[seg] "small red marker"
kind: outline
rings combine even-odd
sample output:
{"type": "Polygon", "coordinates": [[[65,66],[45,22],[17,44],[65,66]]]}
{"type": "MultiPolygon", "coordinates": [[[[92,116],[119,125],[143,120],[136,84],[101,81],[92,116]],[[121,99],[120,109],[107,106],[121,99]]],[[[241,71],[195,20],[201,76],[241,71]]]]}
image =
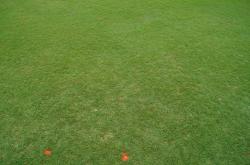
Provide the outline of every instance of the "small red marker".
{"type": "Polygon", "coordinates": [[[49,148],[48,148],[44,150],[43,153],[45,156],[51,156],[52,154],[52,150],[49,148]]]}
{"type": "Polygon", "coordinates": [[[122,152],[121,159],[123,161],[128,161],[129,159],[128,153],[124,152],[122,152]]]}

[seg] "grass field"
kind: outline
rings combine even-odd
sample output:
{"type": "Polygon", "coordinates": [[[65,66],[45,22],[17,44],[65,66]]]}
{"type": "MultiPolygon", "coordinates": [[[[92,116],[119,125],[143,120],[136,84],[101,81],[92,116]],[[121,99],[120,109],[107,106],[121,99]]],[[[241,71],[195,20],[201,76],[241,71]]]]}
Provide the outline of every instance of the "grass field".
{"type": "Polygon", "coordinates": [[[197,165],[250,165],[250,0],[128,0],[124,1],[114,0],[0,0],[0,163],[5,165],[14,164],[26,165],[37,164],[54,164],[111,165],[121,164],[146,165],[197,165]],[[129,155],[129,161],[121,162],[121,154],[124,149],[129,155]],[[43,149],[52,148],[52,157],[43,156],[43,149]]]}

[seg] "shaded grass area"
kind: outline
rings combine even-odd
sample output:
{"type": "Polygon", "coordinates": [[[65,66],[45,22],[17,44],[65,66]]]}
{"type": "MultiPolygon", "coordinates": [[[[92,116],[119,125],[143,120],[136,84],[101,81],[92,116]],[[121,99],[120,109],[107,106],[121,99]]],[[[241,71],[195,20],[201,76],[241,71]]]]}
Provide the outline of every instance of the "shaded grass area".
{"type": "Polygon", "coordinates": [[[0,133],[0,164],[123,164],[119,158],[123,148],[127,150],[130,159],[126,164],[250,164],[250,90],[249,62],[250,48],[250,3],[246,0],[197,0],[183,1],[179,0],[155,1],[144,0],[134,1],[95,0],[91,1],[41,0],[19,0],[5,1],[0,2],[0,133]],[[48,147],[52,148],[54,154],[47,159],[41,152],[48,147]]]}

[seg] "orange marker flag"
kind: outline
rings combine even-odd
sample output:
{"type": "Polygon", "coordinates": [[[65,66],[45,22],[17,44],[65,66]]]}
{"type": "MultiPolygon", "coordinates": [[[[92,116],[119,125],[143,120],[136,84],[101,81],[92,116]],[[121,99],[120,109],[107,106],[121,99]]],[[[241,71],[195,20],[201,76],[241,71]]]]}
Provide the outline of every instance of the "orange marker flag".
{"type": "Polygon", "coordinates": [[[129,159],[128,153],[127,153],[124,151],[123,151],[121,156],[121,160],[124,161],[128,161],[129,159]]]}
{"type": "Polygon", "coordinates": [[[43,153],[45,156],[51,156],[52,154],[52,150],[49,148],[48,148],[44,150],[43,153]]]}

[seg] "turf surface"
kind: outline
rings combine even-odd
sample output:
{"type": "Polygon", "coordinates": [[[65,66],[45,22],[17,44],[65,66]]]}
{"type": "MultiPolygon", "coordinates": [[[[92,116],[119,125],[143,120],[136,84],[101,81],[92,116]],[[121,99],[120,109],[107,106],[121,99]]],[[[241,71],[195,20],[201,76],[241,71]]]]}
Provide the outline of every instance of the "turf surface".
{"type": "Polygon", "coordinates": [[[0,0],[0,164],[108,164],[159,165],[163,164],[244,165],[250,164],[250,6],[250,2],[246,0],[130,0],[123,1],[111,0],[0,0]],[[122,162],[120,158],[123,148],[129,153],[129,162],[122,162]],[[48,147],[52,148],[52,156],[46,158],[42,151],[48,147]]]}

